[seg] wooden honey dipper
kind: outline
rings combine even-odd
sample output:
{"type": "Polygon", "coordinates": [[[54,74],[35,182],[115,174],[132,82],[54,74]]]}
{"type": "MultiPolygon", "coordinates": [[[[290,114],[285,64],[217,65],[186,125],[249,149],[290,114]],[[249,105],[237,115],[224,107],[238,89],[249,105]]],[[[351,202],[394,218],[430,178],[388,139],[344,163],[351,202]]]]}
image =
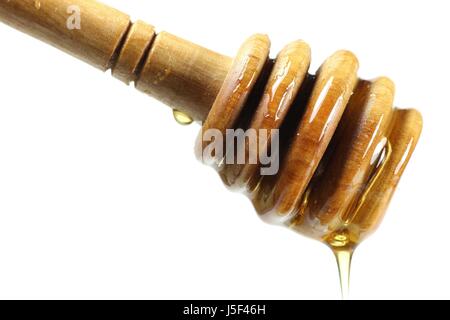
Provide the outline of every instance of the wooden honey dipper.
{"type": "MultiPolygon", "coordinates": [[[[213,156],[211,160],[228,186],[244,191],[250,198],[259,214],[268,221],[286,225],[302,233],[323,241],[334,248],[352,248],[378,226],[401,175],[415,147],[422,128],[421,114],[413,109],[402,110],[393,108],[394,86],[388,78],[379,78],[371,81],[359,80],[357,76],[358,62],[355,56],[347,51],[338,51],[325,61],[314,76],[309,74],[310,49],[304,41],[295,41],[287,45],[274,60],[269,58],[269,39],[264,35],[254,35],[245,42],[234,59],[214,52],[165,32],[156,34],[153,27],[141,21],[132,23],[128,15],[93,0],[0,0],[0,21],[42,40],[71,54],[104,71],[111,69],[113,75],[127,84],[134,82],[137,89],[190,116],[193,120],[203,123],[203,130],[214,129],[224,133],[229,128],[280,129],[280,169],[276,175],[261,176],[258,170],[260,164],[223,164],[223,157],[213,156]],[[80,17],[80,28],[68,28],[68,17],[78,10],[80,17]]],[[[200,135],[197,145],[198,156],[204,150],[205,145],[200,135]]]]}

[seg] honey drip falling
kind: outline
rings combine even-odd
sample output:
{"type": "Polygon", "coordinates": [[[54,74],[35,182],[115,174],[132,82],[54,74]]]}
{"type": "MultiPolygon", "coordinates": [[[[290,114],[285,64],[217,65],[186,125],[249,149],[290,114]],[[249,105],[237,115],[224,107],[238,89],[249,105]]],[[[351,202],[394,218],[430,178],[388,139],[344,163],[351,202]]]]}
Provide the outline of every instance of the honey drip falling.
{"type": "Polygon", "coordinates": [[[351,261],[352,261],[353,250],[349,249],[342,250],[338,249],[333,249],[334,254],[337,262],[340,282],[342,299],[346,300],[349,298],[350,280],[351,261]]]}

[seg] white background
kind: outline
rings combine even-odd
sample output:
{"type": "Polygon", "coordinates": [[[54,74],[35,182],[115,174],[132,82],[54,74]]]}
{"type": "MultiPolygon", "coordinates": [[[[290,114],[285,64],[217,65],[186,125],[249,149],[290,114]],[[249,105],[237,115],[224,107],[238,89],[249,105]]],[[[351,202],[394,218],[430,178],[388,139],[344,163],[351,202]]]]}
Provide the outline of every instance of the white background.
{"type": "MultiPolygon", "coordinates": [[[[110,77],[38,41],[0,24],[0,298],[243,298],[258,299],[339,298],[339,286],[334,257],[325,246],[281,228],[267,225],[260,221],[247,198],[227,191],[214,171],[198,163],[193,154],[193,145],[200,126],[183,127],[176,124],[169,108],[110,77]]],[[[199,1],[193,0],[135,1],[105,0],[110,4],[156,26],[232,57],[246,37],[256,32],[268,33],[272,40],[272,56],[290,41],[300,38],[310,43],[313,55],[312,72],[336,49],[348,48],[359,56],[361,77],[389,76],[397,83],[396,105],[419,108],[425,118],[423,135],[395,195],[381,228],[356,251],[353,267],[351,298],[450,298],[450,213],[447,201],[449,197],[449,92],[450,50],[448,41],[450,26],[448,1],[199,1]]]]}

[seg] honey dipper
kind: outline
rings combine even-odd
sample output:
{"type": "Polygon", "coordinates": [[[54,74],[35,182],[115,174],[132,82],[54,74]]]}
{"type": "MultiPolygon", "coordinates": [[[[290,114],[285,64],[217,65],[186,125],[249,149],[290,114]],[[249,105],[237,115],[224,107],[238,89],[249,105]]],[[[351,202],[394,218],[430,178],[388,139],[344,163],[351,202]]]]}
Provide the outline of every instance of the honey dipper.
{"type": "MultiPolygon", "coordinates": [[[[422,128],[422,118],[417,110],[393,108],[394,84],[387,78],[383,77],[368,81],[357,77],[358,60],[350,51],[338,51],[329,57],[314,75],[308,73],[310,61],[310,49],[304,41],[295,41],[285,46],[274,60],[269,57],[270,42],[266,35],[254,34],[242,45],[234,59],[209,50],[166,32],[156,33],[152,26],[142,21],[132,22],[127,14],[92,0],[1,0],[0,5],[0,21],[46,42],[104,71],[111,69],[112,75],[127,84],[134,83],[137,89],[152,96],[175,109],[176,116],[203,124],[203,133],[210,129],[226,134],[227,129],[279,130],[279,169],[275,175],[261,175],[261,163],[224,163],[224,154],[214,154],[205,161],[216,167],[222,179],[230,188],[243,191],[251,200],[260,216],[267,221],[285,225],[299,232],[320,240],[335,248],[353,248],[375,229],[380,222],[401,175],[415,147],[422,128]],[[78,13],[80,17],[79,26],[75,20],[78,13]]],[[[196,149],[200,158],[206,147],[205,142],[200,134],[196,149]]],[[[245,139],[242,146],[247,154],[250,147],[245,139]]],[[[261,148],[269,148],[269,142],[261,148]]]]}

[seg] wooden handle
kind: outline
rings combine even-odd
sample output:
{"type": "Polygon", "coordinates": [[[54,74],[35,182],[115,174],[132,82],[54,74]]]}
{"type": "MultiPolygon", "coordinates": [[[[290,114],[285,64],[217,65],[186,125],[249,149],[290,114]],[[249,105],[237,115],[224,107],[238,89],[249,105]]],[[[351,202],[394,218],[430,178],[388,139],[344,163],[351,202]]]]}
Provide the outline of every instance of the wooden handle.
{"type": "Polygon", "coordinates": [[[155,97],[171,107],[187,113],[196,120],[203,121],[206,117],[221,86],[231,64],[230,58],[164,32],[157,35],[153,27],[141,21],[132,24],[129,16],[113,8],[92,0],[0,0],[0,21],[46,42],[104,71],[111,69],[113,75],[126,83],[134,82],[139,90],[155,97]],[[73,23],[79,13],[79,28],[73,23]]]}

